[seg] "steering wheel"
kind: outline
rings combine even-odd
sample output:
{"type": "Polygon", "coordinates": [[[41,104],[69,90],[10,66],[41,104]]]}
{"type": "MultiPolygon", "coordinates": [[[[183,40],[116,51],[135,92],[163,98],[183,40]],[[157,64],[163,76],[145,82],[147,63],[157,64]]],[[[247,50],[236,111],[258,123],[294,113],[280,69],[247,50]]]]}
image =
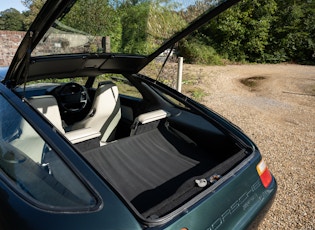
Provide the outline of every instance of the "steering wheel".
{"type": "Polygon", "coordinates": [[[65,112],[76,113],[77,113],[83,110],[86,106],[89,100],[89,96],[84,87],[79,84],[72,82],[62,85],[61,87],[58,91],[58,96],[60,105],[65,112]]]}

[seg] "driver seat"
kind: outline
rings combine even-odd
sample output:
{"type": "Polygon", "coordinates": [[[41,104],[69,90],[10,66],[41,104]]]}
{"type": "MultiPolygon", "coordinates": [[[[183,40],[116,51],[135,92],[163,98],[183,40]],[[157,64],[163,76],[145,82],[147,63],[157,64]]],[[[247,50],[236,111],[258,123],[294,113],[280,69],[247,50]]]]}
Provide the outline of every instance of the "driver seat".
{"type": "Polygon", "coordinates": [[[105,143],[112,140],[114,136],[116,128],[120,120],[121,116],[121,112],[119,96],[118,87],[113,82],[109,81],[105,81],[99,83],[95,93],[94,99],[91,110],[87,116],[82,120],[72,125],[71,130],[75,130],[85,128],[93,128],[101,133],[101,143],[105,143]]]}

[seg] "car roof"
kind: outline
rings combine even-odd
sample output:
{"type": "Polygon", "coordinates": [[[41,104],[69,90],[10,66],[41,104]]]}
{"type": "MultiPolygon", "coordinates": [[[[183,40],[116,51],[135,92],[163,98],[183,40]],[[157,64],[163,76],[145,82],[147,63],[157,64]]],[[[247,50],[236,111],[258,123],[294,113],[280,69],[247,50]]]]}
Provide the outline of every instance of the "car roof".
{"type": "Polygon", "coordinates": [[[156,57],[167,49],[171,50],[175,43],[189,34],[232,5],[240,0],[189,0],[181,1],[177,0],[167,1],[150,0],[140,1],[136,4],[126,4],[130,1],[121,1],[121,6],[110,2],[102,6],[88,8],[85,0],[65,0],[61,1],[47,0],[27,32],[14,57],[3,81],[5,84],[15,86],[27,81],[37,80],[47,76],[58,78],[80,76],[94,76],[104,73],[137,73],[156,57]],[[193,8],[194,14],[187,14],[193,8]],[[103,11],[93,12],[102,8],[103,6],[103,11]],[[107,41],[111,45],[109,50],[107,41]],[[108,33],[112,36],[103,36],[108,33]],[[94,21],[95,15],[99,16],[94,21]],[[99,28],[95,25],[101,24],[99,28]]]}
{"type": "Polygon", "coordinates": [[[8,70],[8,67],[0,67],[0,81],[4,79],[8,70]]]}

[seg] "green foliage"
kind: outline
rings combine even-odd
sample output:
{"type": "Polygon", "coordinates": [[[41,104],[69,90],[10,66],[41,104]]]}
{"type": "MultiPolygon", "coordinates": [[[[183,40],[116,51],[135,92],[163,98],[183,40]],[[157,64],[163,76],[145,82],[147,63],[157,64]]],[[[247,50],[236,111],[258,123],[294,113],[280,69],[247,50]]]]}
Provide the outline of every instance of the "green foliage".
{"type": "MultiPolygon", "coordinates": [[[[239,3],[218,16],[213,20],[192,34],[187,41],[197,44],[211,46],[222,58],[240,62],[258,62],[262,63],[267,62],[275,63],[289,61],[308,63],[315,62],[315,1],[291,0],[287,1],[281,0],[273,0],[269,1],[265,0],[257,1],[259,0],[244,0],[239,3]]],[[[201,54],[197,52],[194,44],[185,45],[186,50],[183,54],[186,60],[192,62],[203,63],[197,58],[192,58],[191,55],[196,56],[201,54]]],[[[189,8],[190,12],[185,15],[193,15],[198,7],[189,8]]]]}
{"type": "Polygon", "coordinates": [[[176,32],[184,28],[186,24],[184,19],[179,14],[174,11],[175,6],[172,2],[157,0],[155,1],[144,1],[135,5],[130,6],[127,8],[122,7],[121,13],[122,17],[121,21],[123,29],[122,38],[122,51],[128,53],[132,53],[147,54],[151,53],[161,45],[166,39],[170,37],[176,32]]]}
{"type": "Polygon", "coordinates": [[[191,40],[184,40],[180,43],[179,48],[179,54],[185,58],[185,62],[188,63],[208,64],[215,65],[222,65],[222,63],[221,58],[211,46],[208,46],[197,41],[191,40]]]}
{"type": "MultiPolygon", "coordinates": [[[[315,63],[315,0],[243,0],[226,11],[179,43],[180,54],[186,62],[204,64],[221,64],[222,59],[241,62],[269,62],[274,63],[287,61],[305,63],[315,63]]],[[[103,36],[111,36],[111,52],[148,54],[156,49],[168,38],[173,34],[182,29],[208,7],[212,7],[213,1],[209,0],[197,0],[186,9],[181,10],[181,6],[170,0],[79,0],[74,6],[73,12],[64,18],[65,24],[92,35],[103,36]]],[[[23,0],[24,5],[30,10],[21,14],[15,8],[0,12],[0,30],[23,30],[27,29],[45,2],[45,0],[23,0]]]]}
{"type": "Polygon", "coordinates": [[[78,0],[76,4],[73,7],[69,14],[63,19],[63,23],[77,30],[82,31],[90,35],[97,36],[111,36],[111,52],[117,52],[120,46],[121,42],[121,35],[122,29],[118,12],[109,4],[107,0],[78,0]]]}
{"type": "Polygon", "coordinates": [[[26,28],[30,28],[29,27],[36,17],[42,7],[46,1],[47,0],[24,0],[23,3],[28,9],[29,7],[29,11],[25,13],[25,17],[23,22],[24,22],[26,28]]]}
{"type": "Polygon", "coordinates": [[[273,33],[271,37],[270,47],[268,47],[268,51],[271,50],[281,50],[283,59],[286,61],[290,61],[306,63],[315,62],[314,58],[315,52],[315,0],[305,1],[299,0],[289,1],[277,0],[278,5],[277,18],[273,25],[273,33]]]}
{"type": "Polygon", "coordinates": [[[142,3],[144,4],[133,5],[129,7],[124,9],[121,20],[122,26],[122,47],[121,45],[122,52],[129,53],[147,53],[150,48],[146,42],[148,37],[146,32],[147,28],[147,23],[150,5],[147,3],[142,3]]]}
{"type": "Polygon", "coordinates": [[[154,1],[150,3],[149,17],[147,23],[147,33],[150,37],[150,42],[156,44],[157,49],[164,41],[172,36],[177,32],[185,28],[187,25],[186,21],[182,17],[179,12],[175,11],[177,5],[172,3],[172,1],[159,1],[154,1]]]}
{"type": "Polygon", "coordinates": [[[0,12],[0,30],[22,31],[24,30],[23,18],[24,18],[23,14],[22,14],[17,10],[13,8],[11,8],[4,11],[0,12]]]}
{"type": "Polygon", "coordinates": [[[214,47],[220,55],[228,59],[234,61],[249,61],[254,62],[260,60],[268,41],[270,32],[271,23],[273,19],[276,8],[276,4],[275,1],[262,1],[254,0],[252,1],[241,1],[240,3],[224,12],[215,19],[200,29],[200,31],[206,39],[204,39],[206,43],[214,47]]]}
{"type": "Polygon", "coordinates": [[[192,90],[191,93],[191,94],[193,98],[194,99],[200,102],[202,101],[205,96],[207,96],[206,92],[202,89],[200,88],[194,88],[193,92],[192,90]]]}

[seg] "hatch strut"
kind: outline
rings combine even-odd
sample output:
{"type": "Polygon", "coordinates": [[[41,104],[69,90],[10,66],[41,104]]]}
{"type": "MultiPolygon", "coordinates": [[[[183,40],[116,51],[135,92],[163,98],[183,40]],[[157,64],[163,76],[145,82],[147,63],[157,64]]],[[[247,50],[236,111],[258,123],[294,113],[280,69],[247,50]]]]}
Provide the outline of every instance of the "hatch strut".
{"type": "Polygon", "coordinates": [[[158,81],[161,73],[162,73],[163,70],[166,63],[170,56],[170,54],[171,54],[174,47],[174,43],[170,48],[170,49],[166,57],[160,70],[157,76],[156,81],[158,81]]]}
{"type": "Polygon", "coordinates": [[[31,49],[32,42],[33,36],[33,31],[30,31],[29,37],[29,41],[27,49],[26,55],[25,59],[26,58],[24,74],[24,81],[23,94],[23,98],[25,98],[26,86],[27,80],[29,73],[29,69],[31,53],[32,52],[31,49]]]}

